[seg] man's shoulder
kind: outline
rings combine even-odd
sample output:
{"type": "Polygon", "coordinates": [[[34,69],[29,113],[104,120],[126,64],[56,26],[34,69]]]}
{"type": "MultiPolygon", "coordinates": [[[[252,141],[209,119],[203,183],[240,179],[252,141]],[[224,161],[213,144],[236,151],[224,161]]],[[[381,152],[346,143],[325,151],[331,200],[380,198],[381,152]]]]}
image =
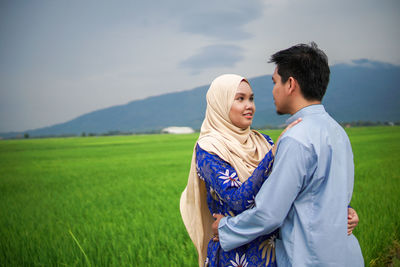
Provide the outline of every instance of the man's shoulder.
{"type": "Polygon", "coordinates": [[[290,137],[296,140],[304,145],[310,144],[322,139],[329,138],[333,135],[336,137],[348,137],[342,126],[326,113],[325,115],[321,116],[312,116],[306,117],[299,123],[290,129],[286,132],[285,136],[290,137]]]}
{"type": "Polygon", "coordinates": [[[286,132],[283,137],[289,138],[293,139],[293,140],[303,144],[309,139],[309,130],[315,128],[313,124],[310,120],[306,119],[303,119],[302,121],[294,126],[288,130],[286,132]]]}

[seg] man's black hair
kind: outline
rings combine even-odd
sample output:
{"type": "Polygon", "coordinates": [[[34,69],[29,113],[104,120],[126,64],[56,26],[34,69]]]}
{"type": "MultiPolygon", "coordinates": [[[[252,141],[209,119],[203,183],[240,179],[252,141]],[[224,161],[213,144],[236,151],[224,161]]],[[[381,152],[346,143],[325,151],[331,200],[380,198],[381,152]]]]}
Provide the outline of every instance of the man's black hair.
{"type": "Polygon", "coordinates": [[[277,71],[281,78],[283,84],[291,77],[297,80],[300,86],[303,96],[308,100],[317,100],[321,101],[326,91],[329,80],[330,70],[328,64],[328,59],[325,53],[317,47],[317,43],[311,42],[311,44],[299,44],[273,54],[269,62],[274,62],[277,66],[277,71]]]}

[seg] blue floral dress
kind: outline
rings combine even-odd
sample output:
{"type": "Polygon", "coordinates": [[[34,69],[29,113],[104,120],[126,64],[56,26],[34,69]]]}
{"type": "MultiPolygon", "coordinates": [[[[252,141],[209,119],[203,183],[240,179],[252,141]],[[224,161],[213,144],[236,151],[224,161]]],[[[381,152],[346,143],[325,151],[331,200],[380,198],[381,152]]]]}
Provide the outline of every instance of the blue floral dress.
{"type": "MultiPolygon", "coordinates": [[[[210,154],[198,145],[196,147],[196,165],[198,174],[201,179],[205,181],[207,192],[207,199],[208,207],[211,213],[217,213],[225,215],[234,216],[254,206],[254,199],[263,183],[268,177],[272,169],[273,159],[272,151],[269,151],[250,177],[243,183],[240,182],[234,168],[229,164],[216,155],[210,154]]],[[[204,266],[266,266],[275,267],[276,265],[274,240],[278,232],[276,231],[267,235],[261,236],[249,243],[230,251],[225,252],[221,247],[219,242],[215,242],[211,239],[208,245],[207,256],[204,266]]],[[[269,136],[263,135],[272,146],[273,142],[269,136]]]]}

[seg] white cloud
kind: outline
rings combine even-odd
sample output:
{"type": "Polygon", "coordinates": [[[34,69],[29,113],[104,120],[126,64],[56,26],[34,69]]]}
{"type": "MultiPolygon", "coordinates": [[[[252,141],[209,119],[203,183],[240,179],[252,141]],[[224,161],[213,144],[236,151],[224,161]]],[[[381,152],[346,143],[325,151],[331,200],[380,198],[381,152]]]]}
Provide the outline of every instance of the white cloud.
{"type": "Polygon", "coordinates": [[[227,67],[232,67],[241,60],[243,59],[243,50],[241,47],[232,45],[213,45],[204,47],[196,54],[181,62],[180,66],[185,69],[187,68],[192,70],[195,72],[192,74],[197,74],[208,68],[227,67]]]}

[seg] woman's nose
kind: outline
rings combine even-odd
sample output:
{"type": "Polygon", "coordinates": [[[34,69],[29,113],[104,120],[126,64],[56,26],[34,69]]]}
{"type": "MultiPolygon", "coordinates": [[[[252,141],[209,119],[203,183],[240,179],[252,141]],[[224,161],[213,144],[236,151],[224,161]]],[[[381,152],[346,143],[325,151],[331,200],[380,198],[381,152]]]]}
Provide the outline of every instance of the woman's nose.
{"type": "Polygon", "coordinates": [[[246,109],[253,109],[254,107],[254,103],[249,101],[246,103],[246,109]]]}

